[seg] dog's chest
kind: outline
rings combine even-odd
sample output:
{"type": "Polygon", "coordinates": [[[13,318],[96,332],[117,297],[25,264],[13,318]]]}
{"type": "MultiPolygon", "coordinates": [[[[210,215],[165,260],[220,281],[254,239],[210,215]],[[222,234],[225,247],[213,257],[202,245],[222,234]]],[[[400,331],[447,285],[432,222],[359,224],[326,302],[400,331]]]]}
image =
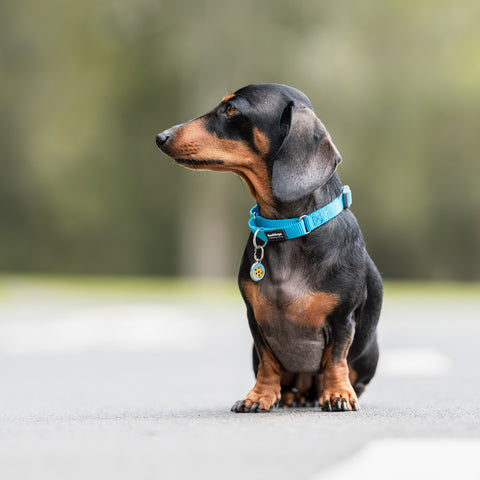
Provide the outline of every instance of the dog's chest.
{"type": "Polygon", "coordinates": [[[294,270],[290,275],[283,277],[278,271],[275,280],[270,277],[258,283],[245,282],[244,286],[246,296],[254,311],[255,317],[264,338],[285,370],[294,373],[317,373],[320,369],[325,343],[324,327],[326,318],[334,310],[338,303],[338,295],[324,292],[312,292],[304,279],[294,270]]]}

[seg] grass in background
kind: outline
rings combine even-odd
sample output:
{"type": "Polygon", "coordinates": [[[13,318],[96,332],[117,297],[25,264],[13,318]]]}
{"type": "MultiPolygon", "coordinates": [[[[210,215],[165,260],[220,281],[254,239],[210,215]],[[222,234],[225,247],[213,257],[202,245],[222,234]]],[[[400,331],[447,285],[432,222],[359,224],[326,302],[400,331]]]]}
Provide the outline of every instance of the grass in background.
{"type": "Polygon", "coordinates": [[[32,274],[0,274],[0,301],[14,294],[57,295],[62,296],[90,296],[124,298],[153,298],[177,300],[182,299],[205,300],[212,301],[216,299],[223,300],[235,299],[239,294],[235,280],[213,279],[176,278],[123,276],[83,276],[32,274]]]}
{"type": "Polygon", "coordinates": [[[422,281],[417,280],[413,281],[403,280],[386,280],[384,283],[384,290],[385,296],[480,296],[480,282],[439,281],[434,281],[430,280],[422,281]]]}
{"type": "MultiPolygon", "coordinates": [[[[76,276],[29,274],[0,274],[0,300],[5,300],[13,295],[32,294],[38,295],[118,297],[127,299],[140,297],[144,298],[148,297],[173,300],[187,299],[192,300],[219,301],[240,300],[240,295],[235,279],[217,279],[173,278],[118,276],[76,276]]],[[[431,296],[480,296],[480,283],[433,281],[406,281],[386,280],[384,284],[385,296],[389,297],[410,296],[420,297],[431,296]]]]}

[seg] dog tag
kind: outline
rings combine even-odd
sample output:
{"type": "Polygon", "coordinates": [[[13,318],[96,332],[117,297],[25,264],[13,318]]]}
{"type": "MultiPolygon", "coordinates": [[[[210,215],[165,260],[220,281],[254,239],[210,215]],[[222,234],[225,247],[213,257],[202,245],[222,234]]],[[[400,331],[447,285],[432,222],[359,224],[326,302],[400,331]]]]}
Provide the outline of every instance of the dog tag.
{"type": "Polygon", "coordinates": [[[265,275],[265,268],[261,262],[264,256],[264,248],[268,241],[268,240],[262,245],[257,245],[257,236],[261,228],[258,228],[253,236],[253,241],[254,251],[253,256],[255,261],[251,267],[250,272],[250,276],[253,281],[257,282],[261,280],[265,275]]]}
{"type": "Polygon", "coordinates": [[[250,276],[253,281],[257,282],[261,280],[264,277],[265,273],[265,269],[263,265],[263,264],[258,261],[252,265],[252,266],[250,270],[250,276]]]}

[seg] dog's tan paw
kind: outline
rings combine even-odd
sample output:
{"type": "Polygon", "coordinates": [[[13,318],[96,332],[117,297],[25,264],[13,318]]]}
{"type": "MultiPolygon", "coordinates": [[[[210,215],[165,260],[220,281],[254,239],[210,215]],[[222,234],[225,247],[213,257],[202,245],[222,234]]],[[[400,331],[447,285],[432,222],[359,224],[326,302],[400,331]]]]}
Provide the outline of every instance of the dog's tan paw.
{"type": "Polygon", "coordinates": [[[334,411],[358,411],[360,407],[357,397],[353,389],[346,389],[342,391],[324,391],[319,399],[319,403],[323,410],[331,412],[334,411]]]}
{"type": "Polygon", "coordinates": [[[279,398],[276,394],[272,393],[265,393],[259,394],[252,391],[243,399],[238,401],[232,406],[231,411],[238,413],[248,413],[267,412],[278,405],[279,398]]]}

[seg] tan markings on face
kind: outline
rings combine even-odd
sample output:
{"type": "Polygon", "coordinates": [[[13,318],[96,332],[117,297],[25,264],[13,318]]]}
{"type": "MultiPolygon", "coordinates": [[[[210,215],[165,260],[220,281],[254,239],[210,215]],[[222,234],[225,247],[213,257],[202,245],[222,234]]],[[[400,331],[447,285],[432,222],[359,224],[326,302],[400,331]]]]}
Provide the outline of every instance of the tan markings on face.
{"type": "Polygon", "coordinates": [[[259,290],[259,285],[250,281],[245,281],[242,286],[247,299],[253,308],[256,320],[260,324],[271,320],[280,315],[289,321],[307,327],[314,328],[318,328],[322,326],[326,319],[333,311],[339,302],[339,297],[337,294],[320,292],[304,295],[293,301],[287,304],[275,306],[266,299],[259,290]]]}
{"type": "Polygon", "coordinates": [[[256,127],[255,126],[253,130],[254,140],[255,146],[256,146],[258,150],[262,155],[266,155],[268,153],[270,146],[269,138],[256,127]]]}
{"type": "MultiPolygon", "coordinates": [[[[203,163],[188,165],[183,165],[188,168],[197,169],[204,169],[216,171],[231,171],[242,177],[247,184],[253,197],[258,201],[261,215],[267,215],[272,211],[274,202],[271,190],[271,186],[265,163],[261,155],[255,152],[245,143],[240,141],[220,138],[207,131],[204,118],[200,118],[187,123],[178,129],[168,146],[168,154],[175,159],[195,160],[201,162],[213,160],[217,163],[203,163]]],[[[266,148],[268,140],[265,135],[258,132],[257,136],[259,144],[262,148],[266,148]]]]}
{"type": "Polygon", "coordinates": [[[233,94],[229,94],[227,95],[222,99],[221,103],[226,102],[230,100],[236,96],[233,94]]]}

